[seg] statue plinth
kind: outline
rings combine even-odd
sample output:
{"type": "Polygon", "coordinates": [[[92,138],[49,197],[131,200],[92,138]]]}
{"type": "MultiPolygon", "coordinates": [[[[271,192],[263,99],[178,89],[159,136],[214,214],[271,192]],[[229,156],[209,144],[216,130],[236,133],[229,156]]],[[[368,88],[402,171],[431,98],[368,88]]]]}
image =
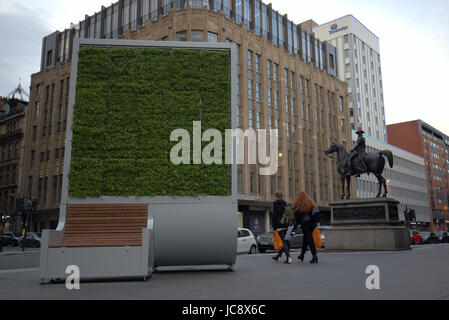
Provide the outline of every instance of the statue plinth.
{"type": "Polygon", "coordinates": [[[409,231],[399,219],[398,201],[390,198],[376,198],[374,199],[362,199],[338,201],[330,204],[331,208],[331,223],[332,227],[326,231],[326,250],[339,251],[387,251],[406,250],[410,249],[409,231]]]}

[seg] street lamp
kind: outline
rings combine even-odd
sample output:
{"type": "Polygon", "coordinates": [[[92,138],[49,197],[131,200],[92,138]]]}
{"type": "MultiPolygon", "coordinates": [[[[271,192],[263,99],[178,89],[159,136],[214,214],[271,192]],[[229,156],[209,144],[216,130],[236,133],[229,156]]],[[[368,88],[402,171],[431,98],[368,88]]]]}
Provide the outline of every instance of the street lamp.
{"type": "Polygon", "coordinates": [[[5,214],[2,213],[1,218],[1,225],[0,242],[0,253],[3,252],[3,237],[4,235],[6,222],[10,219],[10,216],[7,215],[7,213],[5,214]]]}

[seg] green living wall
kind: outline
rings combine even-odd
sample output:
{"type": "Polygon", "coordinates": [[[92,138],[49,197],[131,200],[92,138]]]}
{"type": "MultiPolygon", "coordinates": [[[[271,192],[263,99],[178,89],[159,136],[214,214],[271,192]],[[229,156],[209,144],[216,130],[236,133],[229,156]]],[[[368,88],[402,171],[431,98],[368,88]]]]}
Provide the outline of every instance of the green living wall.
{"type": "MultiPolygon", "coordinates": [[[[202,131],[212,128],[220,130],[224,139],[225,129],[231,129],[230,92],[230,52],[218,51],[178,49],[150,49],[81,47],[79,52],[78,75],[72,127],[73,133],[71,166],[69,176],[69,195],[73,198],[81,198],[107,196],[227,196],[231,194],[231,165],[173,165],[170,160],[170,151],[177,142],[169,142],[173,130],[181,128],[187,130],[193,140],[193,121],[202,121],[202,131]]],[[[223,150],[223,164],[225,155],[223,150]]]]}

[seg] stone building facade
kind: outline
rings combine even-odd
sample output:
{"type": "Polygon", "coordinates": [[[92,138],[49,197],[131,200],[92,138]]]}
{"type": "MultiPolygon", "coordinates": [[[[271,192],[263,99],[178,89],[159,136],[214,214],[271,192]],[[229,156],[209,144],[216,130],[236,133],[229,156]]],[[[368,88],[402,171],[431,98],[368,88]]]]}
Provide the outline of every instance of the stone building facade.
{"type": "MultiPolygon", "coordinates": [[[[23,173],[24,150],[25,113],[29,102],[13,97],[9,99],[4,97],[0,97],[0,193],[0,208],[2,216],[12,216],[15,211],[16,200],[19,190],[19,182],[23,173]]],[[[6,230],[17,231],[21,229],[21,220],[14,218],[9,220],[6,226],[6,230]]]]}
{"type": "Polygon", "coordinates": [[[287,201],[292,202],[299,191],[304,190],[313,196],[324,211],[328,210],[328,202],[338,198],[339,181],[334,163],[323,154],[333,140],[350,146],[351,136],[346,84],[336,78],[335,61],[329,62],[330,58],[335,59],[335,48],[325,42],[321,42],[282,15],[258,0],[230,1],[151,1],[125,0],[114,4],[89,17],[72,28],[52,34],[43,39],[42,70],[32,76],[30,106],[27,115],[27,129],[25,157],[26,170],[22,178],[21,192],[42,200],[38,209],[40,218],[33,227],[38,230],[56,226],[61,190],[68,96],[68,85],[70,80],[71,50],[74,37],[93,38],[110,38],[139,40],[233,42],[239,46],[238,71],[238,86],[239,106],[237,111],[239,127],[244,130],[250,128],[279,129],[279,170],[276,176],[259,176],[259,165],[240,165],[238,172],[240,224],[259,234],[268,230],[270,226],[270,210],[275,192],[282,191],[287,201]]]}

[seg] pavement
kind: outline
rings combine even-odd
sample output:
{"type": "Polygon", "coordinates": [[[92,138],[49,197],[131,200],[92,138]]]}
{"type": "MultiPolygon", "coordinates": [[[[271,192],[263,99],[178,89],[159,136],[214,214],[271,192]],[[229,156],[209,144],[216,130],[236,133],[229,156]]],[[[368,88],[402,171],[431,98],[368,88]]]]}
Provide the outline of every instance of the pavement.
{"type": "Polygon", "coordinates": [[[40,252],[40,248],[25,248],[25,252],[24,250],[23,252],[21,247],[3,247],[3,252],[0,252],[0,257],[3,256],[12,255],[31,254],[41,253],[40,252]]]}
{"type": "Polygon", "coordinates": [[[0,256],[0,299],[48,299],[69,300],[74,299],[85,300],[100,299],[177,300],[305,300],[313,299],[326,300],[332,299],[343,300],[396,300],[400,299],[439,300],[449,300],[449,244],[436,245],[416,246],[413,250],[394,252],[371,252],[335,253],[320,252],[319,257],[319,264],[310,264],[310,253],[302,264],[297,258],[298,252],[293,253],[293,264],[289,265],[274,262],[271,258],[273,254],[238,255],[235,273],[226,271],[224,267],[196,268],[162,268],[148,282],[136,281],[82,282],[79,291],[68,291],[63,283],[41,285],[38,275],[39,254],[0,256]],[[380,290],[368,290],[365,285],[367,280],[366,267],[376,265],[380,271],[380,290]]]}

